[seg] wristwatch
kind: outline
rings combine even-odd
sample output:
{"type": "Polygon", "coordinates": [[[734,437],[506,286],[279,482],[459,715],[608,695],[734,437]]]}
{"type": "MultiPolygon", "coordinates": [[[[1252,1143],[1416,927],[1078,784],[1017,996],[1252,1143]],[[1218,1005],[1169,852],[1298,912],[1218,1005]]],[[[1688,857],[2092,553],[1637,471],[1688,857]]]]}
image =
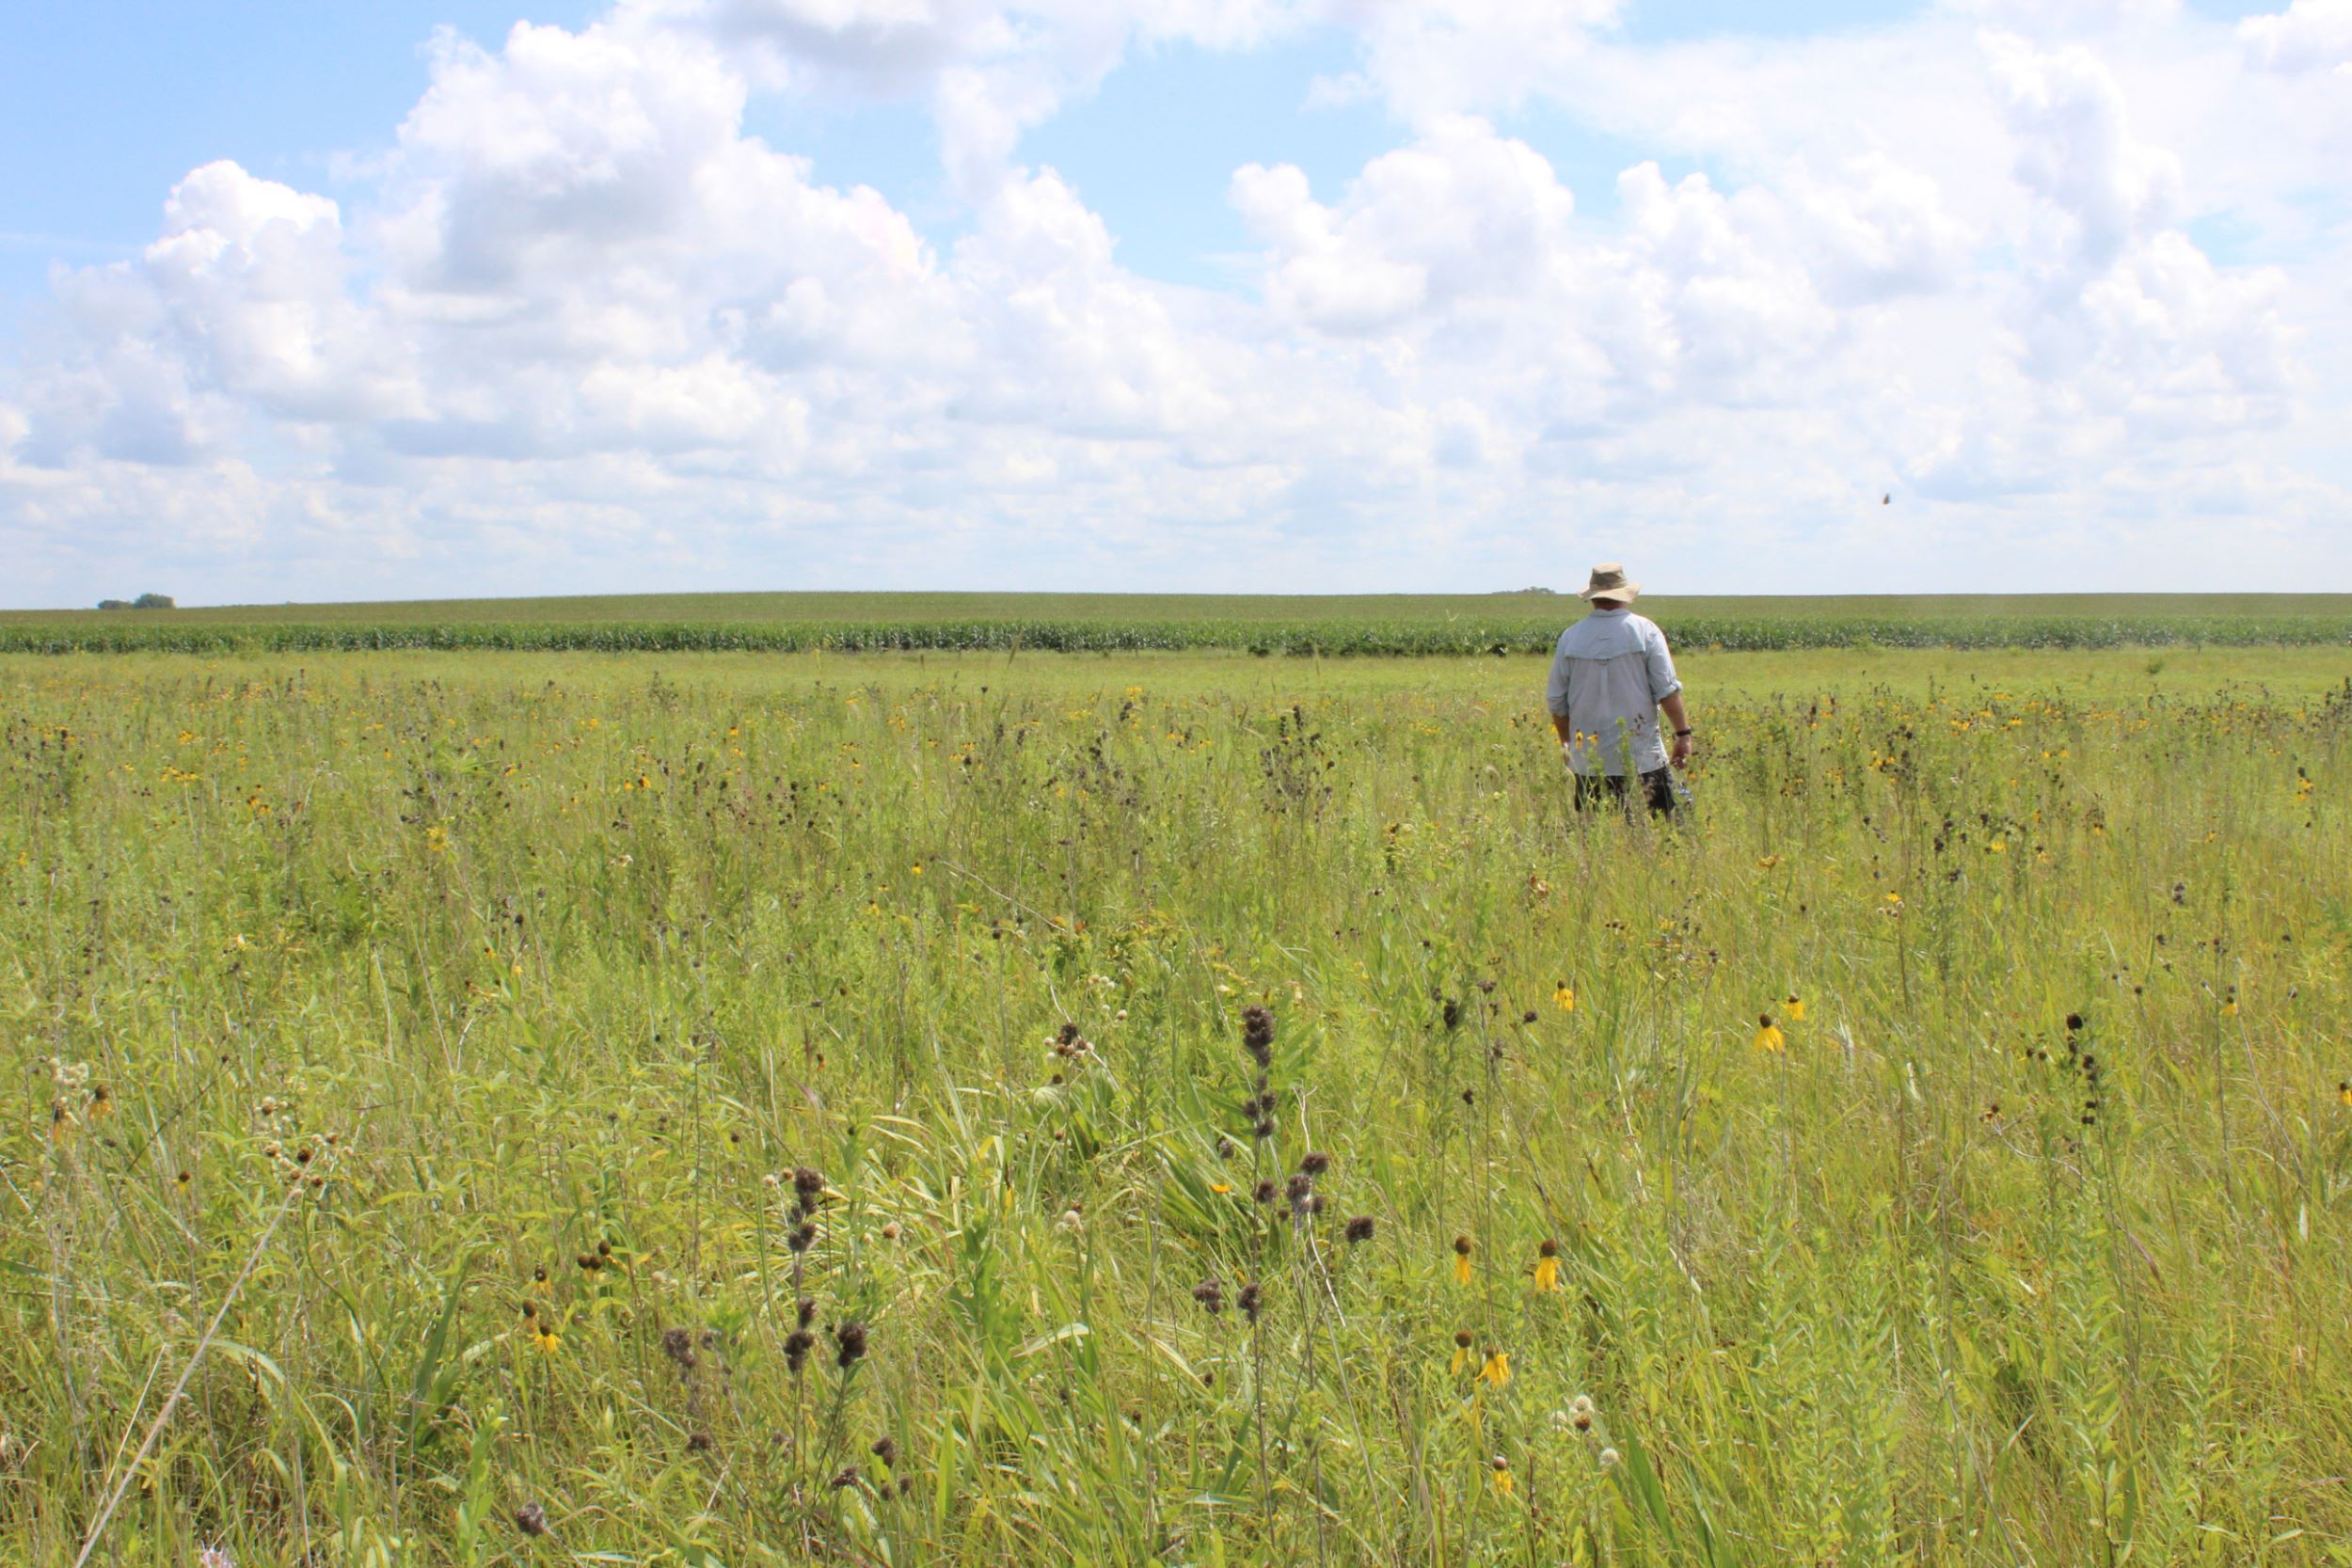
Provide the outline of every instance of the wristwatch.
{"type": "Polygon", "coordinates": [[[1693,729],[1685,727],[1677,729],[1674,733],[1677,737],[1690,737],[1694,734],[1693,729]]]}

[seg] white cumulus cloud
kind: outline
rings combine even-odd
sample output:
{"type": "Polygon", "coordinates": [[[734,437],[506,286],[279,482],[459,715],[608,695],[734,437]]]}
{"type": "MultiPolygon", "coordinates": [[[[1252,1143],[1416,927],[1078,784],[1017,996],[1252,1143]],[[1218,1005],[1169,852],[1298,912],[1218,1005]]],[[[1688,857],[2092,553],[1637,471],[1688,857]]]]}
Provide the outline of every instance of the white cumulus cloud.
{"type": "Polygon", "coordinates": [[[2352,131],[2336,81],[2342,5],[2308,0],[2231,30],[2160,0],[2034,7],[1961,0],[1903,24],[1812,38],[1629,43],[1613,0],[629,0],[584,29],[520,24],[492,46],[441,36],[421,99],[328,195],[214,162],[159,193],[155,240],[126,261],[66,269],[0,382],[0,524],[29,593],[87,598],[135,558],[188,597],[728,583],[1357,587],[1556,580],[1579,553],[1678,559],[1703,587],[1976,586],[1985,552],[2118,585],[2195,519],[2244,515],[2272,566],[2351,571],[2341,452],[2352,380],[2343,181],[2325,150],[2352,131]],[[1353,39],[1354,86],[1393,112],[1396,143],[1336,180],[1267,155],[1218,175],[1255,250],[1230,291],[1172,285],[1123,264],[1117,233],[1059,172],[1024,157],[1025,135],[1155,43],[1243,51],[1318,28],[1353,39]],[[958,216],[931,231],[874,189],[819,182],[809,161],[745,131],[747,112],[773,93],[806,108],[887,98],[929,109],[958,216]],[[1585,189],[1517,114],[1537,102],[1634,150],[1585,189]]]}

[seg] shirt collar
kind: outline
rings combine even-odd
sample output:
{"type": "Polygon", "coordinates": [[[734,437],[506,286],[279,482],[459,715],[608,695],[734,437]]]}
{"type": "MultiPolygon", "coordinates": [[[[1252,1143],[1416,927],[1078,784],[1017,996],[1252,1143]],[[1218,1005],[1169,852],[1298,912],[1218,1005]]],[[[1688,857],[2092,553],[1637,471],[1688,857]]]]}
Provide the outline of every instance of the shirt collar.
{"type": "Polygon", "coordinates": [[[1620,607],[1615,609],[1594,609],[1588,611],[1588,616],[1595,618],[1616,618],[1630,614],[1629,608],[1620,607]]]}

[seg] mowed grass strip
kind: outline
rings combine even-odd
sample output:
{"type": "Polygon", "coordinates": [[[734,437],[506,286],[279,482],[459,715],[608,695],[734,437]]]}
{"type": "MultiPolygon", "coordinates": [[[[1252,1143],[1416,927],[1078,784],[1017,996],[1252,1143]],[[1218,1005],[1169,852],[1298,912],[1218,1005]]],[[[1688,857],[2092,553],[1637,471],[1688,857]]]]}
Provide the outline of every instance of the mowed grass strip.
{"type": "Polygon", "coordinates": [[[25,1561],[68,1561],[240,1274],[252,1269],[113,1523],[98,1560],[184,1563],[212,1544],[244,1561],[1782,1562],[2329,1561],[2351,1531],[2352,907],[2328,868],[2352,863],[2352,695],[2328,654],[1690,656],[1704,755],[1682,830],[1570,813],[1528,659],[1312,664],[1225,657],[642,659],[530,655],[0,660],[0,1534],[25,1561]]]}

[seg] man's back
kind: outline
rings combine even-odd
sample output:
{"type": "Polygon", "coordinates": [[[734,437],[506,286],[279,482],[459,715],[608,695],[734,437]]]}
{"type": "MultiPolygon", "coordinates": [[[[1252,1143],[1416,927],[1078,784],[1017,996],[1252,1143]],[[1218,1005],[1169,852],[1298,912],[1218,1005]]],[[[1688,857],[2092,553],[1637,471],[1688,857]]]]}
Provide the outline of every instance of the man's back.
{"type": "Polygon", "coordinates": [[[1562,633],[1557,644],[1548,689],[1548,704],[1554,716],[1565,716],[1574,733],[1568,747],[1568,764],[1578,774],[1626,772],[1629,750],[1631,772],[1645,773],[1667,766],[1667,754],[1657,722],[1658,704],[1680,689],[1663,632],[1646,618],[1623,609],[1595,610],[1562,633]]]}

